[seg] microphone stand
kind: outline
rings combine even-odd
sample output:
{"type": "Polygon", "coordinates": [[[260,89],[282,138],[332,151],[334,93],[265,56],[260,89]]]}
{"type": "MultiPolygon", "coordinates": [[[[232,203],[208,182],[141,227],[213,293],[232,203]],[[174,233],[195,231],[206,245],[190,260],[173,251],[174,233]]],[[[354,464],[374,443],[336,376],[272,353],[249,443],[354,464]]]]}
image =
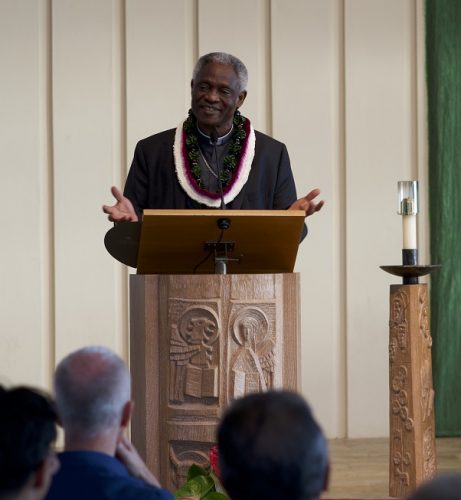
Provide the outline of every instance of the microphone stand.
{"type": "MultiPolygon", "coordinates": [[[[230,220],[227,218],[220,218],[217,222],[219,228],[222,231],[220,241],[216,243],[214,248],[215,274],[227,274],[227,263],[231,260],[239,260],[237,259],[230,259],[228,256],[228,246],[230,245],[232,251],[235,242],[222,241],[223,232],[230,227],[230,220]],[[223,254],[219,255],[220,249],[223,254]]],[[[216,165],[217,177],[221,200],[220,210],[225,210],[226,206],[224,198],[221,175],[221,169],[219,163],[217,148],[218,134],[216,129],[213,129],[210,135],[210,141],[213,146],[216,165]]]]}

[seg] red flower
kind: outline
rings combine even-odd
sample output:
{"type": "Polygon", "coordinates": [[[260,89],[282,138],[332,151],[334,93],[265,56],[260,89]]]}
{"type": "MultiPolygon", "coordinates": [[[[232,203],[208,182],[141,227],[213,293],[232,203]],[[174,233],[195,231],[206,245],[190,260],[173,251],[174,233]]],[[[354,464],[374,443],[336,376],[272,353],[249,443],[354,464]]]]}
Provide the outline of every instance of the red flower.
{"type": "Polygon", "coordinates": [[[220,478],[219,459],[219,455],[218,446],[216,445],[211,448],[209,452],[209,456],[211,468],[213,472],[217,478],[220,478]]]}

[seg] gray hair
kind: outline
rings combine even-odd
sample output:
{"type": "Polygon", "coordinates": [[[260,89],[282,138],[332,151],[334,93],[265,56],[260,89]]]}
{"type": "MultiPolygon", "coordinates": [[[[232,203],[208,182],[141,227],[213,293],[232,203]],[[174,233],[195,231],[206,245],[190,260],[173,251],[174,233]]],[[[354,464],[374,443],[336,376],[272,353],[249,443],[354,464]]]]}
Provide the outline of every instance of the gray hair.
{"type": "Polygon", "coordinates": [[[118,423],[122,415],[124,405],[130,400],[130,377],[127,366],[119,356],[106,347],[98,346],[89,346],[76,351],[70,354],[61,361],[57,367],[54,378],[54,385],[56,402],[58,413],[65,431],[89,437],[93,437],[118,423]]]}
{"type": "Polygon", "coordinates": [[[247,90],[248,78],[248,72],[246,67],[242,61],[236,57],[230,54],[222,52],[213,52],[201,56],[198,60],[193,71],[193,80],[195,80],[200,72],[206,64],[213,63],[218,63],[232,66],[237,76],[239,83],[239,92],[247,90]]]}

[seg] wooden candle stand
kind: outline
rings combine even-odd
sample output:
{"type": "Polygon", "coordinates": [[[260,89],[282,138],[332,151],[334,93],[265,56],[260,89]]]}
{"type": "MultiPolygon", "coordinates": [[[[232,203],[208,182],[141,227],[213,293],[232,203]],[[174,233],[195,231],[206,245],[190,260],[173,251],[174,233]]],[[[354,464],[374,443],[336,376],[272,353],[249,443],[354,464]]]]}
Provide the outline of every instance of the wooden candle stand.
{"type": "Polygon", "coordinates": [[[431,351],[432,339],[430,333],[428,293],[426,284],[405,284],[409,281],[414,282],[418,277],[431,272],[441,266],[381,266],[385,271],[404,277],[404,285],[391,285],[390,292],[389,348],[390,430],[389,494],[393,497],[406,498],[420,483],[433,477],[436,471],[435,425],[434,410],[434,392],[432,382],[432,372],[431,351]]]}

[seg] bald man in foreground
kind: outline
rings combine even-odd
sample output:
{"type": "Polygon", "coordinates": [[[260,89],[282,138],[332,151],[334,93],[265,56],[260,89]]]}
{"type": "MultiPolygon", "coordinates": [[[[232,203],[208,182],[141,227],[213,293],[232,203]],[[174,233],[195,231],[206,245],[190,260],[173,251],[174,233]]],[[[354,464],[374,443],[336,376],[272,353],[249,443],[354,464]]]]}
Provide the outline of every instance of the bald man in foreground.
{"type": "Polygon", "coordinates": [[[107,348],[95,346],[84,348],[72,353],[62,360],[55,371],[54,386],[56,403],[59,417],[63,426],[65,439],[64,452],[59,455],[61,468],[54,478],[47,500],[92,500],[107,499],[172,500],[173,496],[166,490],[161,488],[157,480],[144,463],[133,446],[123,434],[130,420],[133,407],[131,399],[131,384],[129,372],[123,360],[107,348]]]}

